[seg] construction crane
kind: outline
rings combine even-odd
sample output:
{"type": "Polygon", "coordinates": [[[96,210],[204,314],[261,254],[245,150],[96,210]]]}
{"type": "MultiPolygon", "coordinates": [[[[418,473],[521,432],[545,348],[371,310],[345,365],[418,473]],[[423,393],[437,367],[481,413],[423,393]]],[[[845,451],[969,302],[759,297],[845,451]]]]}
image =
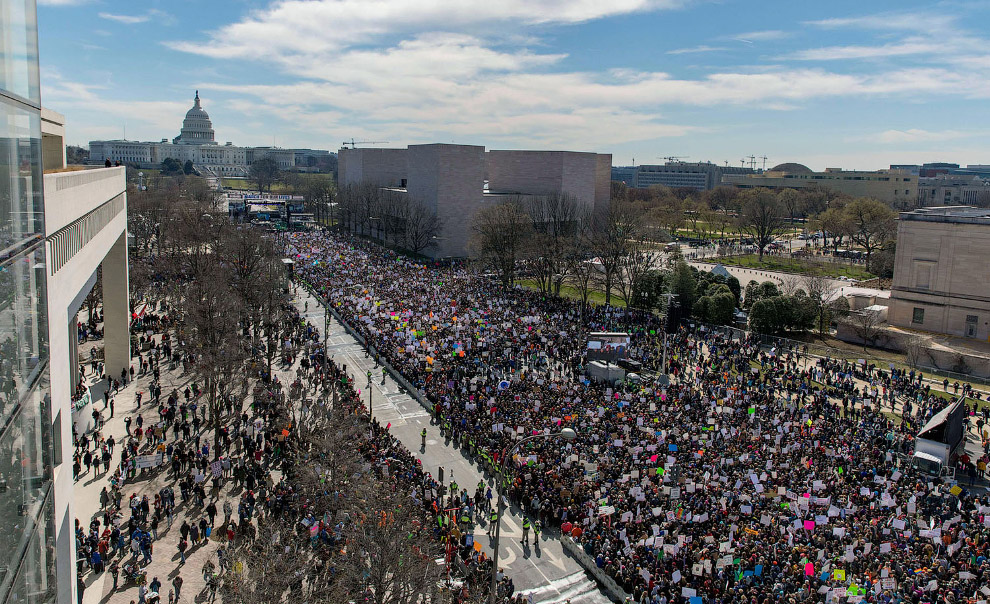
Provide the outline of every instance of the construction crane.
{"type": "Polygon", "coordinates": [[[766,155],[762,156],[761,157],[763,164],[762,170],[765,172],[766,170],[766,165],[768,158],[766,155]]]}
{"type": "Polygon", "coordinates": [[[353,138],[349,141],[344,141],[342,144],[344,149],[348,148],[355,149],[357,144],[386,144],[390,141],[355,141],[353,138]]]}

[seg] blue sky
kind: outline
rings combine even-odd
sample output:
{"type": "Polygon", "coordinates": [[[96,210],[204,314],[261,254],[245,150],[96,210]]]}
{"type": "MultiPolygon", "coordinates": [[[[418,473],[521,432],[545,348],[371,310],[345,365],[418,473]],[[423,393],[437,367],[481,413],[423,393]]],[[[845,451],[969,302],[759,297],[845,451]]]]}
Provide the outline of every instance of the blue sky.
{"type": "Polygon", "coordinates": [[[794,160],[816,168],[876,169],[895,163],[938,161],[990,164],[990,108],[990,1],[927,2],[615,0],[38,0],[43,104],[67,115],[67,140],[76,145],[104,137],[153,140],[175,136],[197,88],[221,143],[337,149],[344,139],[390,141],[391,146],[429,142],[481,144],[491,148],[552,148],[612,153],[614,165],[661,162],[664,155],[738,165],[742,156],[768,156],[767,165],[794,160]]]}

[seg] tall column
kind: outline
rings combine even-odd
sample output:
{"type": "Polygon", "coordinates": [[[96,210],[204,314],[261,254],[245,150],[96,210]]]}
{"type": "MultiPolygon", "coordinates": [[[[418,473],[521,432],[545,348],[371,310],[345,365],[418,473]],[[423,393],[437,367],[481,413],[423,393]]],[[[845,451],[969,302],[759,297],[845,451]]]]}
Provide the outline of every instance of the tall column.
{"type": "Polygon", "coordinates": [[[72,393],[80,382],[79,375],[78,338],[78,312],[69,317],[69,323],[68,327],[69,335],[69,361],[72,393]]]}
{"type": "Polygon", "coordinates": [[[122,369],[127,370],[130,366],[130,352],[129,321],[130,315],[128,282],[127,243],[127,233],[125,229],[102,262],[105,359],[107,375],[112,378],[119,378],[122,369]]]}

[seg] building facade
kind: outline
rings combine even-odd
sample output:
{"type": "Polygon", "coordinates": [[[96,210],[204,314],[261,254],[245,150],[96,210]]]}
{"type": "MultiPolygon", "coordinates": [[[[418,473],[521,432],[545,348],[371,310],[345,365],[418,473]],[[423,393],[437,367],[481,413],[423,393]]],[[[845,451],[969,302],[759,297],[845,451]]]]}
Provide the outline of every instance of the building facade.
{"type": "Polygon", "coordinates": [[[0,215],[0,309],[0,427],[0,511],[0,602],[55,602],[57,597],[55,534],[56,521],[54,484],[56,473],[68,474],[71,481],[71,463],[56,468],[50,387],[48,316],[45,267],[45,223],[43,193],[42,135],[35,0],[9,0],[0,7],[3,53],[0,68],[0,215]]]}
{"type": "Polygon", "coordinates": [[[916,207],[918,195],[918,177],[907,170],[847,171],[836,168],[828,168],[823,172],[815,172],[799,164],[782,164],[762,173],[745,175],[731,174],[722,177],[722,183],[740,188],[799,189],[820,186],[855,197],[871,197],[885,202],[898,209],[908,209],[916,207]]]}
{"type": "Polygon", "coordinates": [[[941,174],[931,177],[918,177],[918,207],[962,205],[971,205],[983,207],[990,207],[990,178],[982,178],[976,175],[946,174],[941,174]]]}
{"type": "Polygon", "coordinates": [[[990,337],[990,282],[982,278],[987,268],[987,251],[990,247],[990,210],[963,206],[924,208],[901,213],[899,217],[893,282],[889,304],[888,320],[891,325],[931,332],[987,341],[990,337]]]}
{"type": "Polygon", "coordinates": [[[211,119],[203,107],[196,90],[193,107],[186,114],[179,134],[169,142],[167,138],[157,142],[145,142],[122,140],[89,141],[90,163],[103,164],[107,159],[146,168],[158,167],[165,159],[171,158],[182,162],[191,161],[197,169],[209,175],[239,177],[246,176],[250,165],[257,159],[272,158],[282,170],[296,169],[301,161],[307,168],[326,163],[325,157],[331,155],[329,151],[307,149],[301,150],[301,156],[297,159],[295,150],[275,147],[240,147],[228,142],[222,145],[217,143],[211,119]]]}
{"type": "Polygon", "coordinates": [[[579,206],[589,209],[607,208],[610,200],[611,155],[604,154],[560,151],[485,150],[483,146],[443,144],[427,144],[395,149],[371,148],[341,149],[338,153],[340,187],[371,185],[387,189],[391,195],[424,202],[443,222],[443,231],[437,247],[426,251],[435,257],[462,257],[467,255],[472,222],[476,213],[482,208],[510,197],[566,194],[575,199],[579,206]]]}
{"type": "Polygon", "coordinates": [[[645,164],[640,166],[618,167],[612,168],[612,180],[624,181],[629,187],[643,188],[658,185],[674,188],[689,188],[697,190],[710,190],[721,185],[723,176],[727,175],[754,174],[753,168],[722,166],[708,162],[693,162],[669,161],[662,165],[645,164]]]}

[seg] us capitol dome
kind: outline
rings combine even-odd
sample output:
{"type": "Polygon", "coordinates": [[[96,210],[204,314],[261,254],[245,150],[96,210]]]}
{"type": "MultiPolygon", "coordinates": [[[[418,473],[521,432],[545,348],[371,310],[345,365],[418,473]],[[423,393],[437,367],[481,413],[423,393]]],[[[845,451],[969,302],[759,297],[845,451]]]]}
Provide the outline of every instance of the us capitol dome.
{"type": "Polygon", "coordinates": [[[173,144],[192,144],[205,145],[216,144],[214,130],[208,113],[202,108],[197,89],[193,106],[186,114],[179,135],[173,139],[173,144]]]}

